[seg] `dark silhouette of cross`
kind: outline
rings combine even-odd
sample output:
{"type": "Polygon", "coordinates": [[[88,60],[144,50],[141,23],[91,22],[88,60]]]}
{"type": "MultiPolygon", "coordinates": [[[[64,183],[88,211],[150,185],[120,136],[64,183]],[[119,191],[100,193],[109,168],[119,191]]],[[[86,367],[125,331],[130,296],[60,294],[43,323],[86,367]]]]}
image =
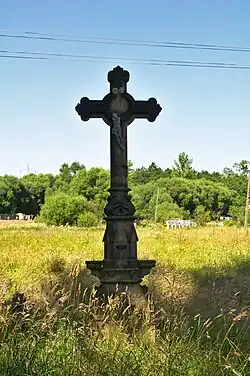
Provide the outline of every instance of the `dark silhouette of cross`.
{"type": "Polygon", "coordinates": [[[110,84],[110,92],[101,100],[90,100],[86,97],[82,98],[75,108],[77,112],[83,121],[87,121],[91,118],[102,118],[110,127],[111,180],[110,195],[108,202],[104,210],[106,216],[105,219],[107,224],[104,236],[104,261],[86,261],[87,267],[91,270],[93,274],[99,277],[101,281],[101,290],[106,296],[114,293],[117,286],[119,291],[124,291],[128,288],[131,291],[142,288],[140,284],[142,277],[150,272],[150,270],[155,264],[155,260],[137,260],[137,236],[134,225],[135,216],[134,218],[135,209],[128,194],[127,139],[127,126],[132,123],[134,119],[139,118],[154,122],[162,109],[154,97],[146,101],[140,100],[135,100],[127,91],[127,84],[129,80],[129,72],[118,66],[108,73],[108,80],[110,84]]]}

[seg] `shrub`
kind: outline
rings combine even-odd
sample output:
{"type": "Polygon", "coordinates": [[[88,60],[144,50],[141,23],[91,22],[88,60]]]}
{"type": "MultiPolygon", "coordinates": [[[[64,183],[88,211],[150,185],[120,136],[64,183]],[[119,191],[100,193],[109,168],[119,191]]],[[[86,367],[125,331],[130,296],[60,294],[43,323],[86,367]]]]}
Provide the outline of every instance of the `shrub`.
{"type": "Polygon", "coordinates": [[[39,221],[47,224],[48,225],[77,225],[79,215],[83,213],[95,211],[95,205],[82,196],[70,195],[64,193],[60,193],[52,196],[47,196],[45,203],[42,207],[39,221]]]}
{"type": "Polygon", "coordinates": [[[237,225],[237,221],[235,220],[224,220],[223,223],[223,225],[228,227],[232,227],[237,225]]]}
{"type": "Polygon", "coordinates": [[[205,208],[204,206],[198,205],[195,211],[195,220],[197,224],[202,226],[209,222],[211,218],[210,217],[209,213],[205,208]]]}
{"type": "Polygon", "coordinates": [[[77,222],[78,226],[83,227],[93,227],[98,225],[100,221],[99,220],[98,216],[95,213],[91,212],[84,212],[86,213],[81,213],[78,217],[78,218],[77,222]]]}

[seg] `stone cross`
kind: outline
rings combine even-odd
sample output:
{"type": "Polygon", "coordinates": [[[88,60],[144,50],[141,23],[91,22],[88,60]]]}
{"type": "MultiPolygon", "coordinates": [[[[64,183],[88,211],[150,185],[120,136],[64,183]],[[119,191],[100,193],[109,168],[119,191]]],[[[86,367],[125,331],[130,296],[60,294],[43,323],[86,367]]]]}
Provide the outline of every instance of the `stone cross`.
{"type": "Polygon", "coordinates": [[[155,98],[150,98],[148,101],[136,100],[127,92],[127,83],[129,80],[129,72],[118,66],[108,73],[108,80],[110,84],[110,92],[101,100],[90,100],[84,96],[77,105],[75,109],[83,121],[87,121],[91,118],[102,118],[106,124],[110,126],[110,153],[111,175],[111,186],[109,190],[110,194],[107,204],[104,210],[106,223],[106,228],[103,240],[104,242],[104,260],[100,261],[86,261],[86,266],[91,270],[92,274],[100,278],[101,284],[99,291],[106,296],[112,295],[116,292],[123,292],[127,290],[131,292],[145,292],[140,284],[143,277],[149,273],[151,268],[155,266],[155,260],[137,260],[137,243],[138,239],[134,225],[134,219],[135,209],[128,194],[130,190],[128,187],[127,144],[127,127],[137,118],[146,119],[153,123],[162,109],[155,98]]]}

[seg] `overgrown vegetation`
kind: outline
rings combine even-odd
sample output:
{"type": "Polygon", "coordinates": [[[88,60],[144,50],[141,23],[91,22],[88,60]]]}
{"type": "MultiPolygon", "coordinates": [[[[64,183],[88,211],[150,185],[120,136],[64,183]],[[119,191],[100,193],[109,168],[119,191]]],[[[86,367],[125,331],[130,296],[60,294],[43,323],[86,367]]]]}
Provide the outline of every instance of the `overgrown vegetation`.
{"type": "Polygon", "coordinates": [[[244,326],[240,331],[238,339],[235,335],[235,327],[231,316],[218,317],[203,324],[199,316],[189,323],[183,318],[165,319],[164,324],[160,325],[157,315],[150,314],[145,312],[140,315],[140,330],[133,329],[138,323],[138,314],[135,310],[127,317],[125,310],[121,311],[121,318],[115,314],[116,302],[111,301],[109,306],[104,306],[98,322],[95,315],[97,309],[94,299],[89,304],[85,303],[74,309],[74,314],[71,307],[67,307],[63,310],[54,312],[43,306],[28,308],[24,307],[23,312],[12,314],[8,312],[2,315],[2,321],[0,325],[0,340],[1,344],[0,363],[1,374],[8,376],[37,375],[58,375],[123,376],[139,376],[150,375],[154,376],[183,375],[199,376],[204,375],[248,375],[248,362],[247,349],[243,349],[239,340],[244,334],[244,326]]]}
{"type": "MultiPolygon", "coordinates": [[[[197,172],[192,167],[192,160],[186,153],[180,153],[172,168],[164,170],[153,163],[147,168],[143,167],[134,169],[133,164],[129,162],[129,184],[139,219],[162,222],[168,219],[182,218],[186,219],[191,218],[202,224],[212,220],[218,220],[221,216],[225,217],[230,216],[234,218],[235,222],[242,223],[247,185],[247,176],[249,168],[249,161],[242,161],[231,168],[225,168],[222,173],[215,172],[211,173],[205,171],[197,172]]],[[[37,215],[41,214],[41,220],[48,224],[62,225],[67,224],[77,225],[81,214],[80,223],[89,226],[99,222],[102,217],[108,194],[109,182],[109,171],[102,168],[92,168],[87,170],[84,165],[75,162],[70,165],[65,163],[60,168],[59,174],[55,176],[51,174],[29,174],[20,179],[12,176],[7,176],[0,177],[0,213],[21,213],[37,215]],[[91,213],[88,218],[86,213],[91,213]]]]}
{"type": "Polygon", "coordinates": [[[133,375],[188,375],[192,376],[229,375],[250,375],[249,359],[250,349],[250,329],[249,324],[250,302],[249,233],[243,229],[229,228],[204,228],[169,230],[159,225],[148,227],[137,227],[139,236],[139,258],[154,258],[158,260],[157,267],[145,281],[151,293],[151,305],[142,311],[121,308],[119,300],[112,300],[107,306],[99,307],[94,296],[89,300],[90,287],[99,282],[84,267],[85,259],[101,259],[103,253],[101,243],[103,232],[101,228],[84,229],[75,227],[53,228],[38,224],[29,224],[24,226],[15,225],[0,229],[0,278],[2,307],[0,315],[0,375],[88,375],[92,376],[133,375]],[[15,295],[13,305],[11,298],[16,291],[21,292],[15,295]]]}

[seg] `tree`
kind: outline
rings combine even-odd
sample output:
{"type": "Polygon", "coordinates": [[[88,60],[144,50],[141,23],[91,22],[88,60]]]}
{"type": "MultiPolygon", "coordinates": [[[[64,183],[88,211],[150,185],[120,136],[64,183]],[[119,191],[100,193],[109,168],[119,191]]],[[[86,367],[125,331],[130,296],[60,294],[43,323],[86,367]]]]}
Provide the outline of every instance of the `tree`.
{"type": "Polygon", "coordinates": [[[162,182],[166,179],[161,179],[154,182],[150,182],[146,184],[142,185],[135,186],[132,191],[132,199],[136,209],[137,216],[142,219],[154,220],[156,209],[157,211],[157,221],[163,222],[168,219],[173,218],[182,218],[184,214],[182,209],[178,205],[174,203],[166,187],[162,184],[158,184],[158,182],[162,182]]]}
{"type": "Polygon", "coordinates": [[[197,224],[201,226],[205,225],[205,223],[209,222],[211,219],[209,212],[203,207],[205,206],[198,205],[195,211],[195,217],[194,217],[197,224]]]}
{"type": "MultiPolygon", "coordinates": [[[[245,199],[247,187],[247,176],[250,164],[246,159],[234,164],[233,168],[225,168],[223,173],[203,171],[197,172],[192,168],[192,159],[185,153],[180,153],[178,157],[174,162],[173,170],[169,169],[163,170],[153,162],[147,167],[134,169],[132,162],[128,160],[129,185],[132,189],[133,201],[137,210],[137,216],[154,221],[156,211],[158,220],[162,221],[172,218],[209,218],[215,220],[222,216],[231,216],[240,223],[244,213],[245,199]]],[[[82,223],[91,222],[96,213],[100,218],[103,214],[103,209],[106,204],[110,182],[110,174],[107,170],[97,167],[86,170],[85,166],[76,161],[70,164],[66,163],[61,165],[60,170],[57,176],[50,174],[29,174],[20,179],[16,177],[7,175],[0,177],[0,213],[10,214],[20,212],[37,215],[41,209],[45,210],[51,197],[54,204],[50,205],[56,213],[57,203],[61,209],[64,204],[67,209],[62,211],[67,218],[61,221],[54,220],[54,223],[64,223],[71,215],[66,214],[74,208],[79,197],[89,204],[93,205],[94,211],[94,216],[85,211],[81,217],[82,223]],[[73,196],[78,198],[74,201],[73,196]],[[70,196],[70,199],[64,198],[70,196]],[[56,194],[57,198],[53,198],[56,194]]],[[[74,214],[71,223],[76,223],[80,217],[74,214]]],[[[84,205],[79,200],[79,206],[84,205]]]]}
{"type": "Polygon", "coordinates": [[[32,173],[24,176],[21,181],[24,185],[29,193],[29,199],[27,202],[26,209],[24,210],[25,214],[31,214],[35,215],[39,214],[41,208],[45,201],[45,196],[48,190],[52,189],[55,179],[52,174],[39,174],[37,175],[32,173]]]}
{"type": "Polygon", "coordinates": [[[83,170],[78,172],[72,180],[69,188],[71,193],[80,194],[87,198],[87,200],[105,200],[108,194],[107,190],[109,186],[109,182],[110,176],[109,172],[102,168],[94,167],[89,170],[83,170]]]}
{"type": "Polygon", "coordinates": [[[234,175],[224,176],[222,180],[222,184],[231,190],[231,191],[236,192],[241,196],[244,202],[245,202],[245,198],[246,194],[248,181],[247,182],[247,178],[245,175],[241,175],[235,174],[234,175]]]}
{"type": "Polygon", "coordinates": [[[108,190],[110,183],[110,175],[108,171],[102,168],[94,167],[89,170],[82,170],[77,173],[72,180],[69,186],[69,191],[71,194],[82,195],[89,201],[94,201],[98,208],[100,214],[103,210],[104,206],[105,206],[108,195],[108,190]]]}
{"type": "Polygon", "coordinates": [[[133,170],[129,177],[129,181],[132,185],[143,184],[147,183],[151,181],[154,181],[162,177],[164,173],[162,169],[153,162],[147,167],[149,168],[143,167],[133,170]]]}
{"type": "Polygon", "coordinates": [[[238,224],[243,225],[244,223],[245,206],[244,205],[240,205],[240,203],[233,203],[230,208],[229,211],[229,216],[231,216],[238,224]]]}
{"type": "Polygon", "coordinates": [[[134,167],[134,163],[130,160],[129,159],[127,164],[128,168],[128,174],[132,173],[134,170],[133,165],[134,167]]]}
{"type": "Polygon", "coordinates": [[[193,159],[188,156],[189,155],[184,152],[180,153],[177,160],[174,160],[173,172],[174,172],[176,176],[183,177],[187,177],[185,178],[191,177],[192,173],[192,167],[193,159]]]}
{"type": "Polygon", "coordinates": [[[203,206],[209,213],[212,219],[216,219],[222,215],[226,216],[230,207],[238,196],[239,197],[238,193],[230,190],[222,184],[203,179],[190,179],[174,177],[170,179],[165,178],[157,180],[157,184],[160,188],[163,187],[171,197],[174,203],[178,205],[182,210],[192,218],[194,218],[197,206],[203,206]]]}
{"type": "Polygon", "coordinates": [[[222,174],[218,173],[220,172],[215,172],[215,171],[211,173],[207,171],[203,170],[199,172],[197,172],[195,173],[195,177],[198,179],[203,179],[210,180],[216,182],[222,182],[223,178],[222,174]]]}
{"type": "Polygon", "coordinates": [[[54,187],[54,192],[67,192],[69,188],[69,186],[72,180],[76,175],[78,172],[86,170],[85,166],[81,164],[78,162],[74,162],[70,165],[66,163],[62,164],[59,170],[59,175],[56,176],[54,187]]]}
{"type": "Polygon", "coordinates": [[[69,168],[71,175],[71,176],[75,176],[79,171],[86,170],[86,169],[85,165],[81,164],[78,162],[73,162],[69,168]]]}
{"type": "Polygon", "coordinates": [[[250,162],[246,160],[242,160],[241,162],[237,163],[234,164],[233,167],[236,171],[236,173],[241,174],[246,176],[249,172],[250,164],[250,162]]]}
{"type": "Polygon", "coordinates": [[[29,193],[25,187],[22,183],[17,177],[5,175],[6,176],[0,177],[0,213],[5,213],[12,214],[20,212],[26,213],[26,205],[29,200],[29,193]]]}
{"type": "Polygon", "coordinates": [[[149,182],[149,175],[150,175],[148,170],[146,167],[136,168],[133,172],[132,171],[129,175],[129,181],[131,186],[133,185],[144,184],[149,182]]]}

